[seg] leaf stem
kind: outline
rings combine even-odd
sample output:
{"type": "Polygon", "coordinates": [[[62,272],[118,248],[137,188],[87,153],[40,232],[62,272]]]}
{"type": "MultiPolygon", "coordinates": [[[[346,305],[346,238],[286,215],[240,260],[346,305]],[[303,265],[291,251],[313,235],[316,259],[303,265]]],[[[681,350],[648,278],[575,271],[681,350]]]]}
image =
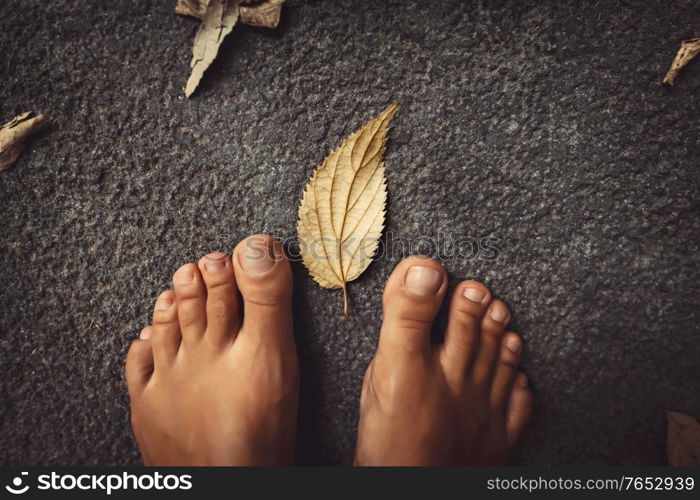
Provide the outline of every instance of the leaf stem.
{"type": "Polygon", "coordinates": [[[344,312],[344,316],[348,316],[349,312],[348,311],[348,300],[347,283],[344,282],[342,287],[343,291],[344,312]]]}

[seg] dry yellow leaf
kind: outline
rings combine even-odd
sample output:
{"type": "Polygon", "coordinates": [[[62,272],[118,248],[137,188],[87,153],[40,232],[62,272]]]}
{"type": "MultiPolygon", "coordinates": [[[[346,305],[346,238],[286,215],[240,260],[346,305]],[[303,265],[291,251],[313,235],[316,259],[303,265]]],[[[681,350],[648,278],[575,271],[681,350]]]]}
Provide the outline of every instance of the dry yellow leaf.
{"type": "Polygon", "coordinates": [[[390,120],[398,108],[399,104],[394,104],[343,141],[341,145],[327,157],[315,171],[305,190],[299,210],[298,233],[301,254],[304,263],[314,280],[326,289],[343,289],[344,299],[344,315],[348,314],[347,283],[354,280],[368,267],[378,246],[384,223],[387,193],[383,159],[390,120]]]}
{"type": "Polygon", "coordinates": [[[194,41],[191,65],[192,71],[185,88],[186,95],[190,97],[199,84],[205,72],[217,56],[220,45],[238,21],[254,26],[273,28],[277,27],[280,19],[281,8],[284,0],[268,0],[262,3],[248,6],[253,0],[177,0],[176,13],[194,17],[202,20],[194,41]]]}
{"type": "Polygon", "coordinates": [[[239,14],[239,0],[211,0],[207,7],[204,17],[195,37],[193,48],[193,56],[191,62],[192,71],[185,88],[186,96],[190,97],[199,84],[204,73],[217,56],[219,48],[224,39],[231,31],[238,20],[239,14]]]}
{"type": "MultiPolygon", "coordinates": [[[[240,21],[247,25],[271,28],[276,28],[279,23],[283,1],[285,0],[267,0],[261,3],[255,3],[255,0],[239,0],[240,21]]],[[[176,9],[176,13],[183,15],[194,17],[201,20],[203,19],[209,6],[211,0],[177,0],[176,9]]]]}
{"type": "Polygon", "coordinates": [[[21,152],[28,137],[41,128],[45,121],[46,117],[42,114],[32,117],[32,112],[27,112],[17,116],[12,120],[4,125],[0,126],[0,171],[6,170],[15,162],[21,152]]]}
{"type": "Polygon", "coordinates": [[[678,72],[684,67],[695,57],[700,53],[700,38],[691,39],[683,41],[672,63],[671,67],[668,71],[663,81],[666,84],[673,85],[678,72]]]}
{"type": "Polygon", "coordinates": [[[177,0],[176,9],[176,13],[189,16],[195,17],[201,20],[204,16],[206,12],[207,8],[209,4],[209,0],[177,0]]]}
{"type": "Polygon", "coordinates": [[[270,28],[276,28],[279,23],[282,5],[285,0],[268,0],[267,2],[257,5],[245,6],[241,4],[240,11],[241,21],[247,25],[270,28]]]}

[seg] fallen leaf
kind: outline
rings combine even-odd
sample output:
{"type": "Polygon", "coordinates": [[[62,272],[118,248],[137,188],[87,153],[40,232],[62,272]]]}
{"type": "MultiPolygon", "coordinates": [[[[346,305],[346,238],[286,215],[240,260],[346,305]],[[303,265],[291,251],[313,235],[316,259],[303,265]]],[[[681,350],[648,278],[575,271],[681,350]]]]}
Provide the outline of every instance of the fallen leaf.
{"type": "Polygon", "coordinates": [[[211,0],[207,7],[206,12],[194,40],[193,53],[191,64],[192,71],[185,88],[185,94],[190,97],[199,84],[204,73],[216,57],[220,46],[224,39],[231,31],[238,20],[239,14],[239,0],[211,0]]]}
{"type": "Polygon", "coordinates": [[[700,424],[697,419],[689,415],[679,412],[675,412],[666,410],[666,414],[668,422],[667,447],[668,463],[673,466],[700,466],[700,424]]]}
{"type": "Polygon", "coordinates": [[[17,116],[11,121],[0,127],[0,171],[6,170],[15,162],[22,150],[25,142],[27,138],[41,128],[45,121],[46,116],[42,114],[32,117],[32,112],[27,112],[17,116]]]}
{"type": "Polygon", "coordinates": [[[199,19],[203,19],[204,15],[209,4],[209,0],[178,0],[176,6],[176,13],[183,15],[191,16],[199,19]]]}
{"type": "Polygon", "coordinates": [[[241,22],[253,26],[272,28],[276,28],[279,24],[282,6],[284,0],[270,0],[259,5],[249,6],[241,5],[240,12],[241,22]]]}
{"type": "Polygon", "coordinates": [[[683,41],[672,63],[671,67],[668,71],[663,81],[666,84],[673,85],[678,72],[684,67],[695,57],[700,53],[700,38],[691,39],[683,41]]]}
{"type": "Polygon", "coordinates": [[[282,4],[285,0],[270,0],[252,5],[253,0],[177,0],[175,11],[179,14],[193,17],[203,20],[195,37],[193,48],[193,55],[190,66],[192,70],[185,89],[187,97],[191,96],[198,86],[205,72],[217,56],[219,48],[225,38],[232,30],[238,20],[248,25],[272,28],[276,28],[279,22],[282,4]]]}
{"type": "Polygon", "coordinates": [[[387,193],[383,159],[390,120],[398,108],[399,104],[394,104],[343,141],[314,172],[305,190],[299,210],[299,218],[297,228],[302,259],[314,280],[325,289],[343,289],[344,301],[344,315],[348,315],[347,283],[354,280],[368,267],[378,246],[384,223],[387,193]]]}
{"type": "MultiPolygon", "coordinates": [[[[260,26],[272,28],[278,27],[279,17],[284,0],[268,0],[261,3],[254,0],[239,0],[240,10],[241,22],[255,26],[260,26]]],[[[211,0],[177,0],[175,11],[179,14],[194,17],[201,20],[203,19],[211,0]]]]}

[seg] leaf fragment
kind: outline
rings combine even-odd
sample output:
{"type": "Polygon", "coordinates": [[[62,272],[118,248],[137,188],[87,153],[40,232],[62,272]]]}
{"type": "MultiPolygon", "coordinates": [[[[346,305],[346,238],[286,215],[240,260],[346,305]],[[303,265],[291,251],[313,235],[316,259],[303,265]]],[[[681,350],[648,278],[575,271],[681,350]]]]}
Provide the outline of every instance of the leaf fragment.
{"type": "Polygon", "coordinates": [[[198,86],[205,72],[217,56],[221,44],[239,20],[245,24],[270,28],[276,28],[279,22],[283,0],[268,0],[262,3],[251,4],[252,0],[177,0],[175,11],[179,14],[194,17],[203,21],[195,37],[193,48],[193,55],[190,65],[192,70],[185,89],[185,93],[189,98],[198,86]]]}
{"type": "Polygon", "coordinates": [[[674,85],[675,79],[680,70],[684,67],[694,58],[700,53],[700,37],[683,41],[672,63],[671,67],[668,71],[663,81],[663,83],[670,85],[674,85]]]}
{"type": "Polygon", "coordinates": [[[46,118],[42,113],[34,117],[32,112],[27,112],[17,116],[12,120],[4,125],[0,126],[0,172],[5,170],[12,166],[21,152],[28,137],[32,135],[42,127],[46,118]]]}
{"type": "Polygon", "coordinates": [[[321,286],[328,289],[342,289],[344,297],[344,315],[348,315],[347,283],[359,277],[369,265],[377,249],[384,225],[387,194],[383,158],[390,121],[400,105],[393,104],[343,141],[341,145],[327,156],[323,163],[315,170],[305,190],[299,210],[297,229],[302,259],[314,280],[321,286]]]}
{"type": "Polygon", "coordinates": [[[204,17],[195,37],[193,48],[193,56],[191,62],[192,71],[185,88],[185,94],[190,97],[199,84],[205,72],[217,56],[219,48],[225,37],[231,32],[239,17],[239,0],[211,0],[206,10],[204,17]]]}
{"type": "Polygon", "coordinates": [[[700,424],[696,418],[686,414],[667,410],[666,414],[668,422],[667,447],[667,453],[669,465],[674,466],[700,466],[700,424]]]}
{"type": "Polygon", "coordinates": [[[210,0],[178,0],[175,9],[177,14],[185,15],[197,18],[201,20],[206,12],[210,0]]]}
{"type": "Polygon", "coordinates": [[[241,21],[247,25],[270,28],[276,28],[279,24],[282,6],[284,0],[270,0],[262,4],[250,6],[241,5],[240,10],[241,21]]]}

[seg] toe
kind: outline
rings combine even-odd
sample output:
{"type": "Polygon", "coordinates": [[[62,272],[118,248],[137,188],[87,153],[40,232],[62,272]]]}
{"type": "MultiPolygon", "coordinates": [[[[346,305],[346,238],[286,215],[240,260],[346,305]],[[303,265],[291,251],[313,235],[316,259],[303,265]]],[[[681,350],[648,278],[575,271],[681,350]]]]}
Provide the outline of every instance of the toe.
{"type": "Polygon", "coordinates": [[[239,325],[238,305],[237,292],[232,262],[230,256],[220,252],[208,254],[200,260],[198,266],[205,283],[207,290],[206,306],[207,322],[206,337],[216,345],[232,340],[237,332],[239,325]]]}
{"type": "Polygon", "coordinates": [[[480,323],[484,313],[490,303],[491,297],[490,292],[486,286],[476,281],[469,280],[461,283],[457,286],[452,297],[449,313],[448,323],[445,335],[445,340],[441,353],[446,373],[452,373],[455,377],[463,378],[465,371],[470,365],[478,349],[479,341],[480,323]]]}
{"type": "Polygon", "coordinates": [[[202,337],[206,329],[206,290],[202,276],[196,265],[189,263],[178,269],[174,275],[173,282],[177,302],[179,327],[185,343],[197,341],[202,337]]]}
{"type": "Polygon", "coordinates": [[[246,238],[235,248],[233,262],[237,285],[243,299],[243,324],[239,335],[270,339],[274,338],[283,339],[287,342],[293,340],[291,303],[292,291],[292,275],[290,266],[281,243],[269,235],[259,234],[246,238]]]}
{"type": "Polygon", "coordinates": [[[493,382],[491,392],[491,407],[496,414],[503,415],[513,387],[513,381],[516,375],[520,359],[520,355],[522,348],[522,341],[514,332],[508,332],[503,337],[500,350],[499,359],[493,378],[493,382]]]}
{"type": "Polygon", "coordinates": [[[133,398],[142,391],[149,379],[153,371],[154,365],[152,346],[149,340],[149,326],[142,331],[139,339],[132,342],[126,358],[125,367],[125,376],[130,396],[133,398]]]}
{"type": "Polygon", "coordinates": [[[174,292],[169,290],[162,293],[156,301],[153,316],[153,324],[150,328],[150,339],[152,343],[156,367],[164,367],[169,365],[175,357],[181,343],[181,336],[178,321],[178,304],[174,292]]]}
{"type": "Polygon", "coordinates": [[[177,319],[176,310],[176,304],[175,306],[176,298],[175,294],[172,290],[168,290],[161,293],[156,300],[153,313],[153,323],[170,322],[177,319]]]}
{"type": "Polygon", "coordinates": [[[486,390],[490,387],[491,382],[497,363],[501,346],[501,340],[510,318],[510,313],[506,305],[501,300],[493,300],[487,309],[482,319],[480,329],[479,349],[473,364],[473,374],[476,385],[486,390]]]}
{"type": "Polygon", "coordinates": [[[532,411],[533,401],[533,396],[528,384],[527,377],[521,372],[516,378],[511,392],[506,413],[506,428],[509,445],[512,447],[516,444],[529,420],[532,411]]]}
{"type": "Polygon", "coordinates": [[[440,264],[426,256],[412,256],[402,261],[396,268],[390,277],[385,288],[383,301],[384,319],[381,331],[378,350],[383,355],[428,354],[430,350],[430,328],[443,300],[447,285],[446,273],[440,264]]]}

